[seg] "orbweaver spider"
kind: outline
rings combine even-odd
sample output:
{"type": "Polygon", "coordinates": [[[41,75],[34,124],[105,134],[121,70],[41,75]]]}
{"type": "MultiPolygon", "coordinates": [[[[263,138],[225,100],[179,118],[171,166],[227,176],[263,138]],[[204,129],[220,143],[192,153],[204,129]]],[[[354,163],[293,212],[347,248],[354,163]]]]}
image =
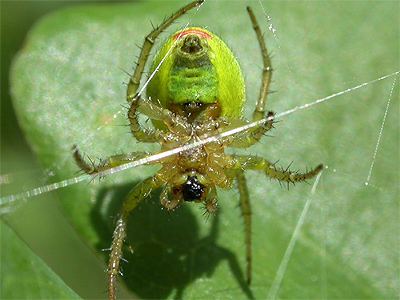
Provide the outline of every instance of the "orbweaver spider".
{"type": "MultiPolygon", "coordinates": [[[[160,143],[162,150],[169,150],[185,144],[223,132],[230,128],[246,124],[242,112],[245,99],[245,91],[244,80],[238,62],[230,50],[220,38],[203,28],[197,27],[186,28],[175,33],[165,42],[154,59],[151,69],[152,73],[159,68],[147,87],[147,100],[137,93],[146,62],[156,39],[171,23],[191,9],[202,4],[205,0],[198,0],[184,6],[146,36],[135,70],[130,79],[127,90],[127,100],[130,106],[128,113],[132,135],[140,142],[153,143],[160,143]],[[154,125],[154,131],[143,127],[139,122],[137,112],[143,113],[151,119],[154,125]]],[[[127,223],[129,214],[155,189],[162,188],[160,199],[162,206],[171,211],[184,202],[195,202],[203,204],[207,212],[214,213],[217,208],[217,196],[216,187],[225,189],[232,188],[233,182],[237,180],[241,211],[244,219],[247,267],[247,283],[251,282],[252,257],[251,224],[251,209],[244,170],[260,170],[270,177],[289,184],[306,180],[318,174],[323,169],[321,164],[309,172],[301,173],[275,167],[275,164],[257,156],[230,155],[225,153],[225,147],[247,148],[258,142],[263,135],[273,127],[273,112],[264,112],[272,71],[270,58],[259,26],[252,10],[249,6],[247,9],[261,49],[263,61],[262,81],[260,93],[252,118],[255,122],[266,117],[264,125],[247,130],[246,135],[236,135],[160,160],[161,168],[156,174],[135,186],[128,195],[123,203],[113,236],[108,267],[108,289],[109,299],[116,299],[116,286],[122,255],[123,244],[127,234],[127,223]]],[[[116,166],[121,165],[146,155],[145,153],[134,153],[111,156],[98,165],[86,161],[75,146],[74,157],[78,166],[87,174],[95,174],[116,166]]]]}

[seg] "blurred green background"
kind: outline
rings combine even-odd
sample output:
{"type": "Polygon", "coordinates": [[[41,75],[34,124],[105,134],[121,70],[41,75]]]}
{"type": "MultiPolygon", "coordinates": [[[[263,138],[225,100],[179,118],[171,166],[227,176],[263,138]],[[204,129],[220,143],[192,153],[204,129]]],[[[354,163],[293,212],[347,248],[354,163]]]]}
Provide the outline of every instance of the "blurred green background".
{"type": "MultiPolygon", "coordinates": [[[[2,2],[1,170],[1,174],[10,174],[9,184],[2,184],[2,195],[16,192],[73,176],[76,168],[70,158],[70,144],[77,142],[87,154],[103,157],[116,151],[144,147],[132,141],[120,141],[126,135],[124,116],[119,116],[111,126],[105,126],[94,141],[85,139],[123,105],[124,86],[120,83],[126,79],[120,68],[130,70],[138,50],[134,47],[151,28],[149,20],[156,24],[183,4],[176,1],[152,1],[124,6],[81,8],[79,2],[2,2]],[[44,175],[39,163],[28,147],[17,125],[9,97],[9,67],[15,52],[22,48],[26,32],[37,18],[44,13],[70,4],[78,8],[54,14],[36,28],[33,43],[24,47],[28,54],[21,57],[14,74],[19,113],[26,131],[45,169],[54,164],[62,169],[52,175],[44,175]],[[39,105],[30,101],[41,83],[39,77],[50,82],[39,105]],[[77,35],[78,48],[71,47],[76,43],[58,34],[67,34],[70,29],[77,35]],[[67,63],[58,68],[57,55],[52,49],[68,53],[63,57],[67,63]],[[37,83],[29,80],[25,70],[35,70],[39,67],[37,83]],[[65,105],[61,119],[56,99],[65,105]],[[36,51],[42,40],[48,42],[42,51],[36,51]],[[67,103],[78,98],[78,109],[67,103]],[[41,55],[51,63],[40,64],[41,55]],[[65,78],[74,84],[66,85],[60,80],[65,78]],[[45,124],[44,120],[49,120],[60,126],[45,124]],[[67,157],[66,164],[57,162],[67,157]]],[[[392,103],[369,189],[362,186],[367,174],[393,78],[349,94],[331,103],[289,116],[279,123],[273,140],[266,139],[247,153],[258,154],[288,164],[293,159],[299,168],[322,162],[330,167],[325,173],[279,294],[281,298],[395,298],[399,291],[399,223],[398,216],[399,116],[398,85],[394,88],[392,103]]],[[[245,72],[249,104],[245,112],[250,112],[258,91],[260,68],[258,46],[244,9],[247,3],[253,6],[266,34],[268,46],[273,52],[274,80],[271,89],[279,91],[269,98],[270,108],[279,112],[392,72],[399,70],[399,25],[399,3],[394,1],[262,2],[276,29],[276,37],[267,29],[271,24],[258,1],[209,1],[200,11],[183,20],[175,28],[189,20],[213,29],[232,47],[245,72]]],[[[128,285],[138,294],[149,295],[149,291],[136,287],[136,282],[161,282],[165,286],[152,289],[162,298],[175,296],[169,289],[182,284],[187,289],[184,298],[245,298],[247,294],[240,284],[240,271],[232,272],[224,261],[238,261],[240,270],[244,268],[241,220],[236,205],[236,190],[220,193],[222,213],[216,221],[205,223],[197,208],[186,206],[171,217],[161,213],[157,204],[157,194],[153,198],[155,205],[147,205],[138,211],[136,225],[143,226],[143,231],[134,233],[130,239],[134,241],[155,230],[157,241],[179,232],[184,236],[182,248],[205,246],[203,255],[190,256],[190,264],[180,261],[185,256],[174,248],[183,240],[177,235],[165,240],[167,247],[139,249],[127,268],[128,285]],[[168,280],[151,275],[154,270],[189,276],[197,279],[193,285],[187,277],[168,280]],[[218,225],[218,244],[212,229],[218,225]],[[167,261],[158,264],[151,261],[156,257],[167,261]],[[184,271],[192,265],[193,273],[184,271]]],[[[105,294],[103,257],[95,256],[92,248],[87,247],[81,236],[93,247],[107,247],[117,205],[133,182],[153,173],[154,169],[139,169],[107,179],[101,184],[83,185],[31,199],[3,217],[21,238],[82,298],[102,298],[105,294]],[[81,235],[74,231],[59,208],[59,199],[81,235]],[[106,210],[100,205],[103,200],[114,205],[106,210]]],[[[273,182],[266,186],[264,177],[251,172],[248,176],[254,205],[255,275],[254,294],[261,299],[267,294],[311,186],[300,185],[288,191],[273,182]]],[[[3,265],[1,271],[19,280],[2,291],[2,298],[52,298],[37,287],[20,284],[25,279],[33,276],[9,265],[3,265]]],[[[2,237],[2,263],[6,260],[8,242],[2,237]]]]}

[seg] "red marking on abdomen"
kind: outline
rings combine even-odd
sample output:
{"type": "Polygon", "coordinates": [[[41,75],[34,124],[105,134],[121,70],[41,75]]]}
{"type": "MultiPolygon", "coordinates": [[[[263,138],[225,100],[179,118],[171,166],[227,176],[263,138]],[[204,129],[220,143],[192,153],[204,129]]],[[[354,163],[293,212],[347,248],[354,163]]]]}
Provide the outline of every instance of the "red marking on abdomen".
{"type": "Polygon", "coordinates": [[[202,31],[198,29],[187,29],[187,30],[180,32],[176,34],[175,33],[174,40],[182,38],[187,35],[192,34],[196,35],[202,38],[209,39],[213,38],[212,37],[211,35],[206,32],[202,31]]]}

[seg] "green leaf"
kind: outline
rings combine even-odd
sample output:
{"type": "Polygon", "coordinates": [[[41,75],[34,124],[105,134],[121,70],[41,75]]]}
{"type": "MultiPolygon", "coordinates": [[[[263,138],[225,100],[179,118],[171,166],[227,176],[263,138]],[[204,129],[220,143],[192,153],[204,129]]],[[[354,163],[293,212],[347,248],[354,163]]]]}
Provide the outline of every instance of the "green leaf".
{"type": "Polygon", "coordinates": [[[80,299],[80,297],[72,290],[47,266],[45,262],[34,253],[4,222],[0,220],[1,244],[1,260],[2,266],[0,269],[1,282],[0,293],[2,299],[80,299]]]}
{"type": "MultiPolygon", "coordinates": [[[[248,289],[244,280],[245,260],[242,221],[237,207],[238,195],[235,189],[219,192],[220,214],[206,223],[195,203],[184,205],[171,215],[160,209],[157,192],[133,213],[130,220],[128,244],[133,247],[134,253],[125,252],[129,263],[124,264],[124,282],[133,293],[143,298],[265,298],[269,295],[281,298],[395,298],[400,291],[398,255],[399,164],[398,85],[393,89],[392,100],[369,184],[365,186],[386,104],[394,77],[357,90],[318,106],[286,116],[273,132],[274,138],[265,137],[260,144],[242,152],[266,157],[285,166],[294,160],[294,168],[312,167],[322,162],[329,167],[324,172],[314,194],[310,193],[311,185],[299,184],[289,190],[269,181],[261,174],[251,172],[247,175],[253,210],[253,285],[248,289]],[[305,203],[311,197],[312,202],[285,269],[276,275],[305,203]],[[271,289],[274,279],[278,283],[276,293],[271,289]]],[[[124,106],[127,76],[122,70],[131,71],[139,51],[136,46],[151,29],[150,20],[157,24],[183,4],[169,1],[133,4],[77,6],[45,17],[31,32],[25,47],[15,62],[12,74],[12,88],[19,121],[31,146],[45,167],[54,170],[59,180],[75,176],[78,169],[73,161],[70,148],[75,144],[92,158],[104,157],[123,152],[142,151],[156,151],[158,147],[137,143],[129,134],[124,106]]],[[[271,88],[279,92],[269,96],[267,108],[280,112],[399,70],[398,25],[399,11],[397,2],[263,2],[263,7],[256,1],[250,2],[262,26],[269,49],[273,51],[274,80],[271,88]]],[[[123,199],[132,186],[155,172],[156,167],[141,167],[111,176],[102,181],[68,187],[58,192],[68,217],[89,245],[97,249],[109,247],[116,215],[123,199]]],[[[258,45],[243,2],[207,1],[202,8],[184,17],[164,34],[162,39],[187,23],[205,26],[225,40],[237,56],[246,77],[248,103],[246,112],[249,117],[257,98],[262,64],[258,45]]]]}

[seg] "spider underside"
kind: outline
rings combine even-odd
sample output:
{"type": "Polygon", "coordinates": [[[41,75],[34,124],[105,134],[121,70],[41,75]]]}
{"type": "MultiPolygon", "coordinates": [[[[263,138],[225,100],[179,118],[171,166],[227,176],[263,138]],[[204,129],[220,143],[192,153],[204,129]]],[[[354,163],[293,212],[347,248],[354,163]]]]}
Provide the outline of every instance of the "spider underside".
{"type": "MultiPolygon", "coordinates": [[[[263,37],[254,14],[249,6],[247,9],[260,46],[263,60],[263,67],[260,93],[252,119],[256,121],[266,118],[264,125],[250,129],[244,134],[227,137],[215,142],[157,161],[162,167],[155,175],[136,185],[130,192],[123,203],[114,231],[108,267],[108,289],[109,299],[116,299],[116,287],[122,255],[123,244],[127,234],[127,221],[132,210],[155,189],[161,188],[160,202],[167,210],[172,210],[185,201],[201,202],[208,213],[214,213],[217,208],[217,200],[216,187],[226,189],[231,188],[236,180],[239,192],[241,211],[244,221],[247,266],[246,271],[248,285],[251,281],[252,258],[251,223],[251,209],[244,171],[249,170],[262,171],[269,177],[288,184],[307,180],[318,174],[323,169],[321,164],[309,172],[301,173],[276,167],[274,163],[256,156],[230,155],[225,153],[225,147],[235,147],[246,148],[258,142],[267,131],[273,128],[273,113],[264,111],[272,72],[271,63],[263,37]]],[[[166,108],[155,102],[141,97],[137,92],[146,62],[155,40],[171,23],[191,9],[202,4],[203,0],[192,2],[176,12],[148,35],[145,38],[135,70],[129,81],[127,92],[127,100],[130,106],[128,114],[132,135],[140,142],[161,143],[161,151],[172,149],[194,141],[218,134],[227,130],[247,123],[243,118],[229,118],[221,114],[222,108],[219,102],[209,103],[194,101],[181,104],[172,104],[166,108]],[[161,129],[150,130],[142,127],[138,120],[138,112],[142,113],[162,124],[161,129]]],[[[97,164],[85,160],[75,146],[74,155],[77,165],[85,172],[92,175],[148,155],[137,152],[112,156],[97,164]]],[[[185,54],[198,54],[204,46],[196,33],[188,33],[176,43],[185,54]]]]}

